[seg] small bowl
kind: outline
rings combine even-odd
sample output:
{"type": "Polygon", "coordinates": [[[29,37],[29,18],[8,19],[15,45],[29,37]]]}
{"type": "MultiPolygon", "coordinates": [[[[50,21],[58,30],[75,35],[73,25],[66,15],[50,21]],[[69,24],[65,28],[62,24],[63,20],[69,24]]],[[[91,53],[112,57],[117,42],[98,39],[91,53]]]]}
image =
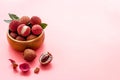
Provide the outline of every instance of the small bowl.
{"type": "Polygon", "coordinates": [[[23,41],[17,40],[13,38],[9,35],[9,31],[8,30],[7,37],[8,42],[12,48],[18,51],[24,51],[26,48],[37,49],[42,45],[44,41],[45,35],[44,31],[36,38],[26,41],[23,41]]]}

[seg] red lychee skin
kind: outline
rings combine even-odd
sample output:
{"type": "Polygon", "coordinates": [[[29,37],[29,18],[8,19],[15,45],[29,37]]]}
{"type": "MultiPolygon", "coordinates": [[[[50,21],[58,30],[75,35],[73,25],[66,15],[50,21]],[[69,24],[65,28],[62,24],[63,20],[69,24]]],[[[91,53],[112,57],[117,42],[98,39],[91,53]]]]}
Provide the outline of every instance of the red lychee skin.
{"type": "Polygon", "coordinates": [[[24,37],[28,36],[30,33],[30,27],[25,25],[26,24],[22,24],[18,26],[17,30],[18,34],[24,37]]]}
{"type": "Polygon", "coordinates": [[[20,24],[20,22],[16,20],[13,20],[9,25],[9,30],[13,32],[16,32],[18,27],[20,24]]]}
{"type": "Polygon", "coordinates": [[[39,17],[35,16],[34,16],[32,17],[31,18],[30,23],[33,25],[37,24],[41,24],[41,19],[39,17]]]}
{"type": "Polygon", "coordinates": [[[37,35],[41,34],[43,30],[41,26],[36,24],[37,25],[33,25],[32,29],[32,33],[35,35],[37,35]]]}
{"type": "Polygon", "coordinates": [[[25,41],[25,38],[21,36],[18,36],[17,35],[16,40],[25,41]]]}
{"type": "Polygon", "coordinates": [[[20,21],[21,24],[28,24],[30,20],[31,19],[27,16],[22,16],[19,21],[20,21]]]}
{"type": "Polygon", "coordinates": [[[30,35],[25,39],[27,40],[31,40],[37,37],[38,36],[32,34],[30,35]]]}
{"type": "Polygon", "coordinates": [[[17,37],[17,33],[13,32],[12,33],[11,31],[10,36],[15,39],[17,37]]]}

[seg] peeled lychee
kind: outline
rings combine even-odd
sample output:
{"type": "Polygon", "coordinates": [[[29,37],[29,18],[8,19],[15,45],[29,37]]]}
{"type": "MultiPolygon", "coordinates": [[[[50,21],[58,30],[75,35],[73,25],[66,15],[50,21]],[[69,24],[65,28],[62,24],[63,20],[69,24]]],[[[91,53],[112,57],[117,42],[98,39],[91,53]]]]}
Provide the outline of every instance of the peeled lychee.
{"type": "Polygon", "coordinates": [[[16,38],[17,36],[18,35],[14,32],[11,32],[10,35],[12,38],[16,38]]]}
{"type": "Polygon", "coordinates": [[[41,26],[36,24],[37,25],[33,25],[32,29],[32,33],[35,35],[37,35],[41,34],[43,30],[41,26]]]}
{"type": "Polygon", "coordinates": [[[17,30],[19,35],[23,36],[24,37],[28,36],[30,33],[30,27],[25,25],[26,24],[22,24],[18,26],[17,30]]]}
{"type": "Polygon", "coordinates": [[[20,22],[16,20],[13,20],[9,25],[9,30],[13,32],[16,32],[18,27],[20,24],[20,22]]]}
{"type": "Polygon", "coordinates": [[[37,37],[38,36],[32,34],[30,35],[25,39],[27,40],[31,40],[37,37]]]}
{"type": "Polygon", "coordinates": [[[18,36],[17,35],[16,40],[25,41],[25,38],[21,36],[18,36]]]}
{"type": "Polygon", "coordinates": [[[30,20],[31,19],[27,16],[22,16],[24,17],[21,17],[19,21],[20,21],[21,24],[28,24],[30,20]]]}
{"type": "Polygon", "coordinates": [[[37,24],[41,24],[41,19],[39,17],[35,16],[34,16],[32,17],[31,18],[30,23],[33,25],[37,24]]]}

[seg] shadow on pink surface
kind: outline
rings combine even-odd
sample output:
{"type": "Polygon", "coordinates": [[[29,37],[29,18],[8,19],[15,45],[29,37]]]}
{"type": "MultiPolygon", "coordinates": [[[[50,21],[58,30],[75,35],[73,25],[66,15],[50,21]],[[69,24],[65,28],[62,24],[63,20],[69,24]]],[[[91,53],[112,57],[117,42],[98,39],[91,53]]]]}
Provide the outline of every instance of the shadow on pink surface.
{"type": "Polygon", "coordinates": [[[52,63],[45,65],[40,65],[40,68],[43,70],[48,70],[52,69],[53,65],[52,67],[52,63]]]}
{"type": "Polygon", "coordinates": [[[20,72],[20,75],[25,76],[30,76],[31,72],[31,71],[27,72],[20,72]]]}

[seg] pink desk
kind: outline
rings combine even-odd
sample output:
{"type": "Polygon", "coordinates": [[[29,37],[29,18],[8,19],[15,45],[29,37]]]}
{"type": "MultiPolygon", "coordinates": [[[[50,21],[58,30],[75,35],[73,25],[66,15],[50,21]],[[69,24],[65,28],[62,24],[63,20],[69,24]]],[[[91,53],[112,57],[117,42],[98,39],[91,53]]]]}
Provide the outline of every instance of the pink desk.
{"type": "Polygon", "coordinates": [[[0,80],[54,80],[120,80],[120,1],[118,0],[0,0],[0,55],[0,80]],[[13,71],[10,63],[7,59],[11,58],[16,60],[16,62],[21,63],[25,62],[22,57],[20,52],[17,52],[12,49],[9,45],[7,41],[6,35],[8,28],[8,24],[3,21],[4,19],[8,19],[9,18],[8,13],[14,13],[20,16],[27,15],[27,16],[31,16],[35,15],[41,17],[42,21],[48,23],[48,27],[45,30],[45,40],[43,46],[36,51],[37,55],[38,55],[34,62],[30,63],[31,67],[31,72],[25,75],[23,74],[19,71],[17,72],[13,71]],[[45,51],[49,51],[53,54],[54,58],[50,65],[45,67],[41,67],[39,64],[38,59],[40,54],[45,51]],[[34,75],[33,70],[36,66],[40,66],[40,70],[39,74],[35,74],[34,75]]]}

